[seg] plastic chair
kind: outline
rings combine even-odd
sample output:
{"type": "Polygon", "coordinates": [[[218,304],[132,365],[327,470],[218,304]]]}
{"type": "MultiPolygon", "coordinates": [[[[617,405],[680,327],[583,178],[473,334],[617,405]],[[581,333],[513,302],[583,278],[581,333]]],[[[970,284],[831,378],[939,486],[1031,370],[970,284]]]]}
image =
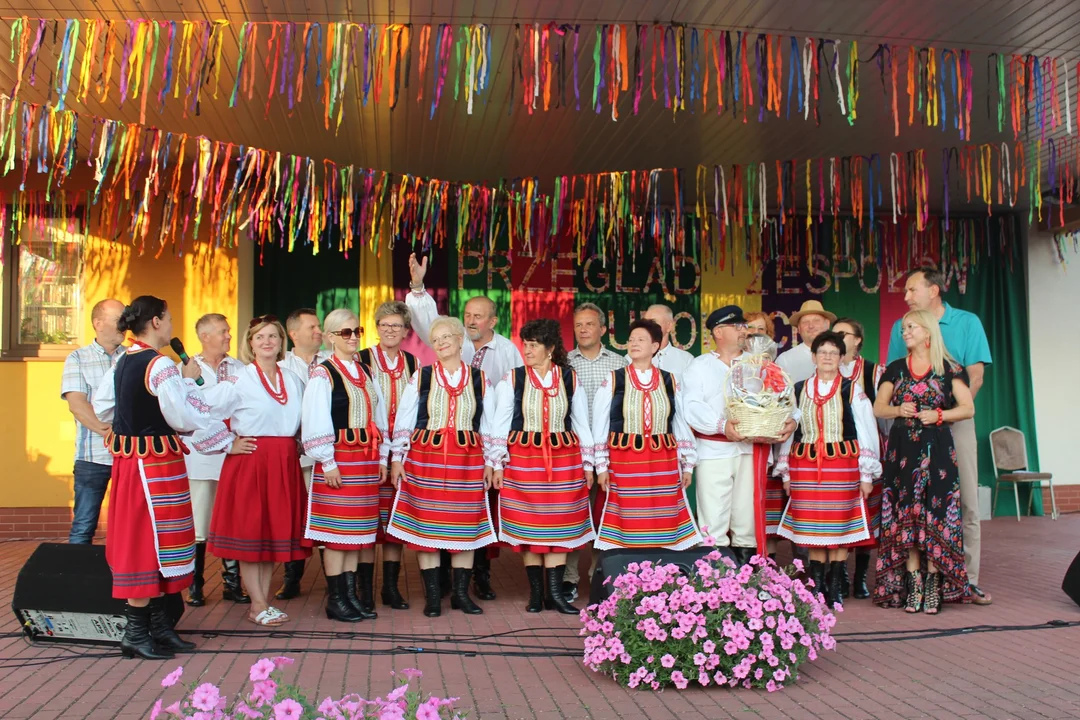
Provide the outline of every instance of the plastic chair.
{"type": "Polygon", "coordinates": [[[1016,505],[1017,520],[1020,521],[1018,485],[1024,482],[1032,486],[1029,497],[1028,514],[1032,513],[1034,493],[1036,487],[1041,488],[1044,480],[1048,482],[1052,507],[1052,519],[1056,521],[1058,514],[1051,473],[1033,472],[1027,470],[1028,462],[1025,436],[1023,432],[1011,427],[1005,426],[990,432],[991,452],[996,478],[993,502],[993,509],[995,516],[1001,483],[1012,483],[1016,505]]]}

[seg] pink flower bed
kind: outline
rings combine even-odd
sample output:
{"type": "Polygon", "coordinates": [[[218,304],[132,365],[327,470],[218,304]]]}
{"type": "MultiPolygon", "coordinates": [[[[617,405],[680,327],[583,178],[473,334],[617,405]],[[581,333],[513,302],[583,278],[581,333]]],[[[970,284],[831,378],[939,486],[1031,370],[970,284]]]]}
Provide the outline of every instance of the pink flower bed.
{"type": "MultiPolygon", "coordinates": [[[[407,669],[396,675],[396,686],[386,697],[367,700],[354,693],[339,699],[328,697],[317,704],[309,699],[295,686],[282,684],[281,670],[295,662],[287,657],[261,658],[250,667],[249,678],[253,688],[246,694],[240,693],[231,697],[223,694],[219,687],[211,683],[191,683],[183,697],[166,706],[164,698],[157,700],[150,714],[150,720],[181,718],[185,720],[298,720],[460,720],[465,717],[453,708],[458,698],[425,697],[420,688],[421,671],[414,669],[407,669]]],[[[173,688],[180,680],[184,671],[181,665],[161,680],[162,688],[173,688]]]]}
{"type": "Polygon", "coordinates": [[[674,564],[633,563],[613,581],[614,591],[608,599],[581,612],[585,665],[627,687],[659,689],[670,684],[682,690],[690,684],[759,687],[772,692],[797,679],[801,663],[815,660],[820,651],[836,648],[830,631],[837,622],[820,595],[792,576],[801,566],[786,572],[765,557],[755,556],[749,564],[737,570],[733,562],[715,551],[696,563],[692,575],[686,577],[674,564]]]}

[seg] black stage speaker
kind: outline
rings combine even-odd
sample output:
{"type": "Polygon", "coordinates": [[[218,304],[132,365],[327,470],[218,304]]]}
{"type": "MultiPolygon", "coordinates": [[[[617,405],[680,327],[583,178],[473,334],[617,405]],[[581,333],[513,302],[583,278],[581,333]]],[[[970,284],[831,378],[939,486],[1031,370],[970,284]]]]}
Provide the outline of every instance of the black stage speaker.
{"type": "Polygon", "coordinates": [[[662,548],[632,549],[617,549],[602,551],[591,578],[589,604],[596,604],[602,602],[610,596],[614,589],[611,584],[603,584],[608,577],[613,579],[624,572],[629,564],[650,561],[654,563],[675,564],[679,566],[684,574],[690,575],[693,571],[695,562],[718,549],[723,556],[736,559],[729,547],[714,547],[700,546],[689,550],[678,551],[662,548]]]}
{"type": "MultiPolygon", "coordinates": [[[[112,576],[106,560],[104,546],[55,543],[41,543],[19,572],[12,602],[12,607],[26,635],[34,640],[94,643],[120,643],[127,622],[124,616],[125,601],[112,598],[112,576]]],[[[166,597],[167,609],[175,625],[183,614],[184,604],[179,594],[166,597]]]]}
{"type": "Polygon", "coordinates": [[[1080,605],[1080,552],[1072,562],[1063,580],[1062,589],[1074,602],[1080,605]]]}

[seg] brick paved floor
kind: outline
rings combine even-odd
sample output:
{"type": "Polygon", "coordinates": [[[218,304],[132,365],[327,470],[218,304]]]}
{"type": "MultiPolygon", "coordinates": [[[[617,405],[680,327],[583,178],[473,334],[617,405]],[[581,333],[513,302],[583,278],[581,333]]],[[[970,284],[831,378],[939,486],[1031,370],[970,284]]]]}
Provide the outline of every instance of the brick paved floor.
{"type": "MultiPolygon", "coordinates": [[[[1038,626],[1052,620],[1080,623],[1080,610],[1059,588],[1066,569],[1080,547],[1080,515],[1067,515],[1054,522],[1048,518],[998,519],[984,524],[984,585],[996,598],[993,607],[949,606],[936,618],[874,608],[866,601],[850,601],[838,624],[839,648],[806,667],[798,683],[780,692],[704,689],[665,692],[627,691],[582,668],[576,618],[548,612],[533,616],[523,612],[526,590],[519,558],[505,553],[493,568],[499,600],[485,604],[485,615],[470,618],[450,610],[434,621],[422,617],[419,575],[410,557],[405,580],[414,609],[394,612],[380,608],[379,620],[351,626],[329,622],[322,613],[323,582],[309,566],[304,596],[283,605],[295,621],[285,628],[302,636],[261,631],[242,621],[244,609],[220,601],[216,563],[208,607],[187,612],[180,628],[195,631],[200,651],[182,658],[186,680],[216,681],[231,693],[245,682],[249,665],[264,653],[287,654],[297,659],[289,678],[323,696],[351,691],[370,697],[388,692],[391,670],[418,667],[425,672],[425,690],[460,697],[471,718],[851,718],[1080,718],[1080,627],[979,630],[988,626],[1038,626]],[[972,628],[961,634],[939,634],[956,628],[972,628]],[[424,654],[404,650],[420,646],[424,654]]],[[[159,678],[179,664],[78,657],[77,653],[104,651],[83,646],[28,645],[9,611],[0,622],[0,718],[145,718],[159,693],[159,678]],[[70,654],[70,659],[34,666],[35,662],[70,654]]],[[[0,606],[9,607],[16,575],[35,542],[0,543],[0,606]]]]}

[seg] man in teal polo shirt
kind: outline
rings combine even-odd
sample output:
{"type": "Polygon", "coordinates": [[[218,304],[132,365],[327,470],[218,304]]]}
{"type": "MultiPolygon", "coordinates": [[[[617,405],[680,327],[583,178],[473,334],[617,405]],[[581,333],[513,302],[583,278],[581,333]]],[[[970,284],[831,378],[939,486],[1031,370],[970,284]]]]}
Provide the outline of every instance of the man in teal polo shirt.
{"type": "MultiPolygon", "coordinates": [[[[934,269],[921,269],[908,274],[905,289],[905,301],[912,310],[928,310],[938,319],[944,343],[949,354],[966,369],[973,399],[983,385],[985,366],[991,364],[992,360],[986,335],[981,322],[975,314],[952,307],[941,298],[946,289],[944,276],[934,269]]],[[[991,596],[979,587],[981,543],[978,491],[977,445],[974,418],[952,424],[959,473],[965,559],[973,603],[988,606],[992,601],[991,596]]],[[[901,336],[901,320],[896,321],[890,338],[888,357],[890,363],[906,356],[907,352],[901,336]]]]}

